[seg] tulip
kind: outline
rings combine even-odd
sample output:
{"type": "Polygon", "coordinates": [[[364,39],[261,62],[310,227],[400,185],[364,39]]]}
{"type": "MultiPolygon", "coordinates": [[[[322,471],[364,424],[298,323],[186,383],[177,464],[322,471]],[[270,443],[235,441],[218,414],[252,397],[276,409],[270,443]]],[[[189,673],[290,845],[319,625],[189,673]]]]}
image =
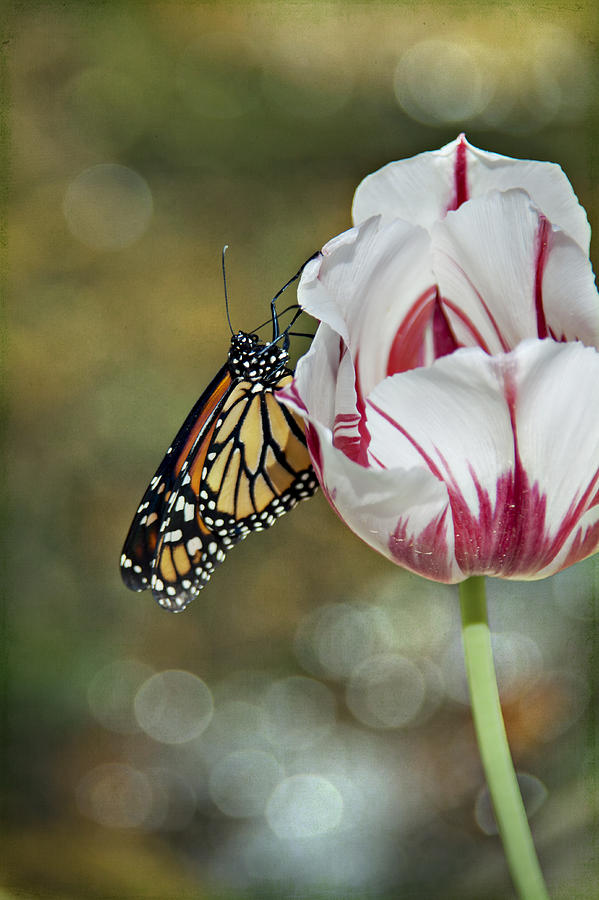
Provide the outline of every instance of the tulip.
{"type": "Polygon", "coordinates": [[[396,563],[426,577],[452,584],[477,574],[520,579],[542,578],[595,553],[599,543],[599,301],[588,256],[589,226],[563,171],[553,164],[514,161],[472,148],[463,137],[439,151],[389,165],[363,180],[354,198],[355,227],[326,243],[320,256],[306,266],[297,292],[301,306],[321,322],[309,352],[299,362],[293,384],[279,395],[305,419],[311,456],[326,497],[339,515],[364,541],[396,563]]]}
{"type": "Polygon", "coordinates": [[[304,269],[298,289],[299,305],[321,322],[309,352],[299,361],[294,379],[278,396],[305,421],[307,441],[317,477],[331,506],[359,537],[393,562],[432,580],[460,584],[463,638],[477,738],[510,870],[521,898],[547,898],[519,790],[502,719],[491,649],[483,576],[530,580],[546,577],[595,553],[599,546],[599,303],[588,255],[591,228],[563,171],[555,164],[517,160],[478,150],[461,137],[440,150],[388,165],[363,180],[353,200],[354,227],[332,239],[304,269]]]}

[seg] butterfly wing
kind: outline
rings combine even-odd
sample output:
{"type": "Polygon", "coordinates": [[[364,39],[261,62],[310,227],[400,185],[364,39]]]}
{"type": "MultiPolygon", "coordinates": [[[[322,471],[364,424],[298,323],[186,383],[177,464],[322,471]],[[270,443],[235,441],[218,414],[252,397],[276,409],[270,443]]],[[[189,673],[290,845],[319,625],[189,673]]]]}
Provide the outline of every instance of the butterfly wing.
{"type": "Polygon", "coordinates": [[[166,453],[147,489],[137,510],[124,544],[120,562],[122,579],[127,587],[140,592],[150,586],[153,564],[160,539],[160,529],[174,487],[194,444],[201,440],[201,435],[209,430],[232,385],[232,381],[227,364],[221,369],[193,407],[166,453]]]}
{"type": "Polygon", "coordinates": [[[154,568],[151,580],[152,593],[159,604],[173,611],[182,610],[204,586],[229,549],[249,534],[269,527],[300,500],[312,495],[318,487],[310,461],[300,420],[277,400],[275,391],[289,382],[291,375],[286,371],[275,383],[267,385],[243,380],[233,384],[218,411],[182,463],[166,504],[160,533],[154,555],[154,568]]]}

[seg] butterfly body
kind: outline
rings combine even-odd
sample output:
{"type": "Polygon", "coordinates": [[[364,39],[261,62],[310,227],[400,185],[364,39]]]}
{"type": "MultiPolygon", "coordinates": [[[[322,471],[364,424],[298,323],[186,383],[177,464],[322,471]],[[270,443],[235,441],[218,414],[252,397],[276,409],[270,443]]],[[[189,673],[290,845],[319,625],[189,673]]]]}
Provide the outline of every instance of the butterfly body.
{"type": "Polygon", "coordinates": [[[201,591],[230,548],[253,532],[270,527],[276,519],[316,491],[317,483],[306,446],[301,420],[279,402],[275,392],[289,382],[292,374],[286,366],[288,355],[286,346],[262,343],[256,335],[239,332],[232,337],[227,361],[191,410],[149,485],[130,528],[121,557],[121,571],[124,583],[135,592],[149,588],[160,605],[174,612],[180,611],[201,591]]]}

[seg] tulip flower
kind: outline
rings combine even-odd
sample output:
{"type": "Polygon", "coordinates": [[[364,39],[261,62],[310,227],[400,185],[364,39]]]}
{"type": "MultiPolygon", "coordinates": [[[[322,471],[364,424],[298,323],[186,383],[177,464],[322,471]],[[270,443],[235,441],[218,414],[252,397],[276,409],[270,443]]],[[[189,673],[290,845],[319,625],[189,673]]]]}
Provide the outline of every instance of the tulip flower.
{"type": "Polygon", "coordinates": [[[599,303],[588,255],[590,231],[586,216],[562,170],[554,164],[511,159],[476,149],[461,136],[443,149],[385,166],[360,183],[353,202],[354,227],[328,242],[305,268],[297,291],[300,305],[321,322],[309,352],[299,361],[294,379],[278,396],[305,421],[308,446],[318,478],[330,505],[358,536],[393,562],[430,579],[460,585],[464,648],[478,742],[510,868],[522,899],[547,897],[517,784],[502,719],[492,657],[482,575],[514,579],[543,579],[599,550],[599,303]]]}
{"type": "Polygon", "coordinates": [[[330,241],[305,269],[297,292],[301,306],[321,322],[310,351],[299,362],[293,383],[281,396],[305,419],[313,464],[327,498],[339,515],[362,539],[396,563],[429,578],[453,584],[476,574],[522,579],[543,578],[596,552],[599,540],[599,301],[588,256],[589,228],[586,217],[561,169],[553,164],[512,160],[472,148],[462,137],[438,152],[391,164],[365,179],[356,192],[353,209],[356,226],[330,241]]]}

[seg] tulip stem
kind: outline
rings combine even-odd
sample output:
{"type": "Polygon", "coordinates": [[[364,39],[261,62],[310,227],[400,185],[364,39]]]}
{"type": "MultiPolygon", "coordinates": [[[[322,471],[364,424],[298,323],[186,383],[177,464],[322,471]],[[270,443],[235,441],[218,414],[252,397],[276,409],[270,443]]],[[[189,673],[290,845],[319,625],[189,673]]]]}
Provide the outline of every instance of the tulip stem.
{"type": "Polygon", "coordinates": [[[473,716],[479,749],[508,865],[520,900],[549,900],[535,849],[511,756],[501,711],[488,622],[484,577],[472,577],[460,584],[460,595],[463,643],[473,716]]]}

